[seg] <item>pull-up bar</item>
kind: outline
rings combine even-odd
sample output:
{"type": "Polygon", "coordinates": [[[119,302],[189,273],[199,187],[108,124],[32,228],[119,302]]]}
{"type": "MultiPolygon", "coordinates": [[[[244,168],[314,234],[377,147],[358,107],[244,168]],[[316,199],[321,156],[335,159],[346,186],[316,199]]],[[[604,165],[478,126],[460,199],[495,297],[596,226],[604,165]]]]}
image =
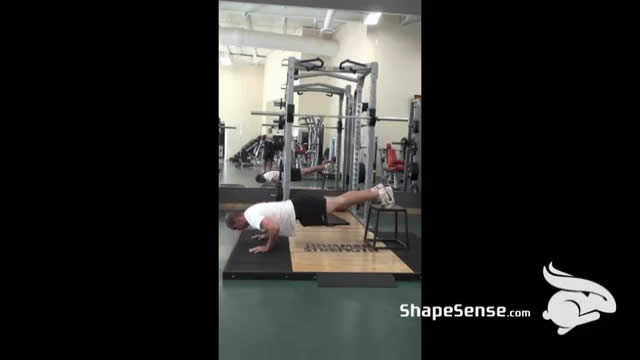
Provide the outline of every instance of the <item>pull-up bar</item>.
{"type": "Polygon", "coordinates": [[[309,72],[311,73],[295,75],[294,80],[305,78],[321,76],[327,76],[358,83],[359,79],[353,77],[341,75],[333,73],[327,72],[309,72]]]}
{"type": "MultiPolygon", "coordinates": [[[[330,73],[351,73],[368,74],[372,71],[369,67],[341,67],[343,68],[337,67],[330,67],[308,66],[297,64],[295,65],[296,70],[312,71],[330,73]]],[[[283,59],[280,66],[284,67],[288,66],[287,59],[283,59]]]]}
{"type": "Polygon", "coordinates": [[[342,93],[344,93],[346,89],[335,86],[323,83],[309,83],[307,84],[302,84],[294,86],[294,91],[304,91],[308,89],[316,89],[330,91],[334,91],[342,93]]]}

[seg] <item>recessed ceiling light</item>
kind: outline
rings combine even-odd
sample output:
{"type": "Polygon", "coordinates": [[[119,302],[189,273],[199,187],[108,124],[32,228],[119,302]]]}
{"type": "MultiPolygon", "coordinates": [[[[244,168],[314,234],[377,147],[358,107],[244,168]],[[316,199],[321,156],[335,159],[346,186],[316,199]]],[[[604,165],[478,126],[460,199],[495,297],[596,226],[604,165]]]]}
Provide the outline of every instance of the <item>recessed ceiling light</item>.
{"type": "Polygon", "coordinates": [[[379,13],[369,13],[365,19],[364,22],[364,24],[369,25],[376,25],[378,22],[382,14],[382,13],[377,12],[379,13]]]}

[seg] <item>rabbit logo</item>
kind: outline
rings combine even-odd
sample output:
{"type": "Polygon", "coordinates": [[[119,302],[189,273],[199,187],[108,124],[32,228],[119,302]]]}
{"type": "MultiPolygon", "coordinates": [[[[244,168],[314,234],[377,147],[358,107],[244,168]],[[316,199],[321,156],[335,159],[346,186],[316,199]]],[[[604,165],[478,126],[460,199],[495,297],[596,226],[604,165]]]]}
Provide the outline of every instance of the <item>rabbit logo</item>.
{"type": "Polygon", "coordinates": [[[616,304],[615,300],[610,292],[602,286],[596,283],[585,279],[577,278],[569,274],[560,271],[554,268],[550,262],[548,269],[543,266],[543,276],[548,283],[560,290],[551,297],[548,304],[548,309],[541,314],[545,320],[552,320],[552,322],[559,326],[557,331],[559,335],[564,335],[575,327],[584,324],[600,319],[600,312],[607,313],[614,313],[616,310],[616,304]]]}

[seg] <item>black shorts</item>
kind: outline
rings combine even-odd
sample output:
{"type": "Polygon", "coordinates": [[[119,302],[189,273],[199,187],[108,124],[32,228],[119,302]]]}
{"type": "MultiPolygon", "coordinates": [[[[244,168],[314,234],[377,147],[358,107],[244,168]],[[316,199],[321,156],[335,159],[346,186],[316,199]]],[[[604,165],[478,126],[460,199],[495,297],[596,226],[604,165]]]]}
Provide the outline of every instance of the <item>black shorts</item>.
{"type": "MultiPolygon", "coordinates": [[[[303,180],[302,179],[302,177],[301,170],[297,168],[291,168],[291,179],[290,181],[294,182],[303,180]]],[[[280,166],[280,179],[282,179],[283,165],[281,161],[280,166]]]]}
{"type": "Polygon", "coordinates": [[[302,179],[301,170],[297,168],[292,168],[291,171],[291,180],[292,182],[301,181],[302,179]]]}
{"type": "Polygon", "coordinates": [[[274,146],[272,142],[265,142],[264,145],[264,161],[273,161],[275,151],[274,150],[274,146]]]}
{"type": "Polygon", "coordinates": [[[327,226],[327,215],[326,198],[322,195],[306,195],[291,194],[291,200],[293,204],[296,215],[296,219],[304,226],[327,226]]]}

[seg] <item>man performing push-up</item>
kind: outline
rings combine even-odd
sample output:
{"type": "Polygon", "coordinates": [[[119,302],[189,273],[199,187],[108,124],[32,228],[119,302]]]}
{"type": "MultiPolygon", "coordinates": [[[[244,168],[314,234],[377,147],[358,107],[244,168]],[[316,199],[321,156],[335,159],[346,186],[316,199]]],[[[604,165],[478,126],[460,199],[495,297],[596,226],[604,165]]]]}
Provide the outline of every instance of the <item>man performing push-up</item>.
{"type": "MultiPolygon", "coordinates": [[[[291,181],[301,181],[302,177],[316,172],[320,173],[326,170],[331,166],[331,160],[326,160],[322,165],[306,168],[301,169],[295,168],[291,168],[291,181]]],[[[277,185],[280,178],[280,171],[269,171],[262,174],[258,174],[255,179],[259,183],[265,183],[267,181],[277,185]]]]}
{"type": "Polygon", "coordinates": [[[293,236],[295,232],[295,224],[298,219],[303,226],[318,226],[327,225],[327,215],[337,211],[343,211],[353,205],[362,204],[368,201],[379,202],[386,208],[394,205],[393,190],[389,186],[385,188],[381,183],[368,190],[347,192],[337,197],[333,197],[318,195],[292,195],[290,200],[284,201],[259,203],[251,206],[243,213],[232,213],[226,217],[226,225],[230,228],[236,230],[243,230],[247,228],[262,230],[263,234],[255,235],[251,239],[268,239],[266,245],[254,247],[248,250],[252,253],[268,252],[273,248],[279,236],[293,236]]]}

